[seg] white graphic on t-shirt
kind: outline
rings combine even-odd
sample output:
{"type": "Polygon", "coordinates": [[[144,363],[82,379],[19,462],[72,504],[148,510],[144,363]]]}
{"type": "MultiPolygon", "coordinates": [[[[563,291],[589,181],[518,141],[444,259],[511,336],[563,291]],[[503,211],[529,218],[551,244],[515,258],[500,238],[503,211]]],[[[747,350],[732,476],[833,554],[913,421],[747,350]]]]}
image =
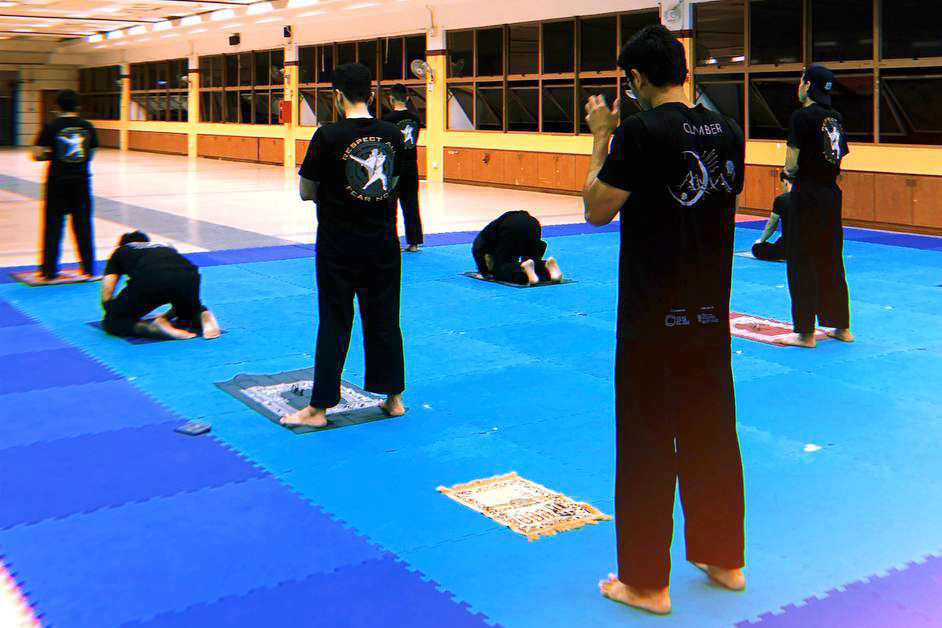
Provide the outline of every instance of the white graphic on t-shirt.
{"type": "Polygon", "coordinates": [[[377,181],[381,182],[383,191],[388,190],[388,180],[384,172],[383,167],[386,160],[386,154],[381,154],[379,150],[375,148],[371,150],[370,155],[367,159],[361,159],[351,154],[350,158],[360,164],[364,169],[369,177],[363,187],[364,191],[377,181]]]}
{"type": "Polygon", "coordinates": [[[415,129],[411,124],[407,124],[404,128],[400,129],[403,135],[403,140],[406,145],[411,145],[415,143],[415,139],[414,135],[415,129]]]}
{"type": "Polygon", "coordinates": [[[61,160],[72,162],[79,162],[85,160],[85,145],[84,147],[85,137],[83,133],[73,129],[65,129],[56,138],[63,143],[63,151],[61,154],[61,160]]]}
{"type": "Polygon", "coordinates": [[[825,161],[834,164],[838,163],[842,157],[842,149],[841,145],[842,137],[842,129],[840,123],[834,118],[829,117],[824,119],[822,126],[822,130],[827,137],[827,141],[824,145],[823,149],[825,161]]]}
{"type": "Polygon", "coordinates": [[[680,183],[668,186],[668,191],[675,200],[682,205],[688,207],[695,205],[702,199],[704,195],[716,191],[733,193],[733,186],[731,181],[735,181],[735,163],[731,160],[722,161],[714,148],[701,155],[694,151],[682,151],[683,158],[686,163],[687,170],[680,183]]]}

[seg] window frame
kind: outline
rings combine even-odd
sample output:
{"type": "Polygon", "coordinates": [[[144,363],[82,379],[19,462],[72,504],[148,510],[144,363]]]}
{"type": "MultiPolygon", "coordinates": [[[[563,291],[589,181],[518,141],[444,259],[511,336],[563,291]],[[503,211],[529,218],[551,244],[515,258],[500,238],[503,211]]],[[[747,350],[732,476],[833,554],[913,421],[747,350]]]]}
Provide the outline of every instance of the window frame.
{"type": "Polygon", "coordinates": [[[189,95],[188,82],[195,79],[188,69],[188,61],[185,57],[130,64],[129,68],[132,85],[130,92],[131,104],[136,104],[141,97],[148,103],[154,102],[161,103],[155,108],[160,117],[153,117],[149,105],[145,105],[147,119],[134,121],[153,122],[188,122],[189,95]],[[171,120],[173,109],[170,104],[175,101],[182,103],[180,120],[171,120]],[[174,76],[182,69],[186,77],[185,82],[174,76]],[[159,86],[162,76],[165,86],[159,86]],[[137,89],[133,87],[137,75],[137,89]]]}

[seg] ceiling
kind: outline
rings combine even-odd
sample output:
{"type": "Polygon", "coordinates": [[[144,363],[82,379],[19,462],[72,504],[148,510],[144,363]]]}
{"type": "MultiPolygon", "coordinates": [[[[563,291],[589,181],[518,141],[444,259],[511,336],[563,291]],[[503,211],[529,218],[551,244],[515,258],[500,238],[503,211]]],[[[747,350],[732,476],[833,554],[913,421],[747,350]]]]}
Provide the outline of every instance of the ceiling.
{"type": "Polygon", "coordinates": [[[0,39],[26,39],[52,41],[60,41],[193,15],[248,5],[257,0],[133,0],[129,1],[109,0],[19,0],[15,1],[0,1],[0,39]]]}

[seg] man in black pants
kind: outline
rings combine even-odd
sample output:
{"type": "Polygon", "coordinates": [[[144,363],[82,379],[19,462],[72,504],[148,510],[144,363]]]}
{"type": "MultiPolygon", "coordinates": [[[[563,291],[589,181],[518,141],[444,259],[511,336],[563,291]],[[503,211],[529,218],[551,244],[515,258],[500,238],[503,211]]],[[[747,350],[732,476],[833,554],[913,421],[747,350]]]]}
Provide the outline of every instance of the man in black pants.
{"type": "Polygon", "coordinates": [[[57,99],[60,115],[56,120],[45,125],[37,139],[33,157],[39,161],[50,161],[45,189],[45,197],[43,258],[40,270],[44,280],[51,281],[57,278],[63,228],[66,215],[71,214],[71,224],[85,278],[90,279],[94,277],[94,245],[92,223],[92,199],[90,185],[89,163],[98,144],[97,136],[93,125],[77,115],[79,101],[78,94],[70,89],[58,93],[57,99]]]}
{"type": "Polygon", "coordinates": [[[137,231],[123,235],[116,250],[107,263],[101,291],[101,299],[105,314],[102,326],[111,335],[187,339],[197,336],[189,330],[198,329],[204,338],[211,339],[221,335],[215,316],[200,302],[200,275],[196,267],[169,245],[151,242],[147,234],[137,231]],[[141,320],[150,312],[164,304],[171,304],[171,310],[151,320],[141,320]],[[129,277],[126,287],[116,297],[112,296],[122,274],[129,277]],[[186,330],[172,325],[173,319],[186,330]]]}
{"type": "Polygon", "coordinates": [[[301,199],[316,201],[318,223],[316,253],[319,321],[312,396],[308,407],[281,418],[281,425],[322,427],[327,424],[326,410],[341,401],[341,377],[352,330],[354,298],[358,298],[363,326],[365,358],[365,390],[388,395],[381,408],[391,416],[403,416],[404,366],[402,335],[399,327],[401,256],[396,229],[395,191],[400,173],[400,156],[404,149],[401,131],[393,124],[371,118],[368,105],[373,96],[370,70],[362,64],[343,64],[333,71],[336,108],[344,113],[344,120],[320,127],[313,136],[299,172],[301,199]]]}
{"type": "Polygon", "coordinates": [[[543,261],[546,245],[541,239],[541,226],[538,220],[525,211],[511,211],[502,215],[487,225],[475,238],[472,248],[472,254],[481,275],[506,282],[530,285],[543,281],[561,281],[563,276],[555,259],[551,257],[543,261]]]}
{"type": "Polygon", "coordinates": [[[601,96],[590,97],[585,117],[594,137],[593,155],[583,193],[587,221],[594,225],[606,225],[621,212],[621,241],[615,382],[617,446],[616,485],[616,516],[618,571],[599,583],[603,596],[658,614],[670,613],[669,585],[674,494],[678,479],[684,512],[687,558],[724,588],[744,589],[744,504],[742,466],[737,435],[728,323],[736,197],[743,185],[744,143],[742,132],[732,119],[690,103],[683,88],[687,75],[684,47],[663,25],[644,27],[628,41],[617,59],[642,110],[619,125],[618,111],[610,111],[601,96]]]}
{"type": "Polygon", "coordinates": [[[757,259],[765,261],[780,261],[786,259],[787,249],[787,239],[786,235],[789,222],[789,216],[794,198],[791,192],[791,184],[784,180],[783,184],[785,191],[774,199],[773,204],[769,218],[760,237],[752,246],[752,254],[757,259]],[[773,243],[767,241],[774,235],[779,224],[782,228],[782,235],[773,243]]]}
{"type": "Polygon", "coordinates": [[[854,337],[850,331],[849,298],[843,263],[842,192],[836,181],[842,159],[848,152],[842,116],[831,107],[831,93],[835,80],[833,73],[822,65],[812,65],[806,69],[798,89],[798,97],[802,107],[791,115],[783,177],[794,182],[795,209],[787,231],[787,269],[789,289],[792,301],[793,333],[780,340],[781,345],[815,348],[815,319],[824,327],[830,328],[827,335],[845,342],[854,342],[854,337]]]}
{"type": "Polygon", "coordinates": [[[401,172],[398,189],[398,199],[401,206],[405,225],[405,233],[409,252],[417,252],[424,240],[419,205],[419,182],[416,147],[421,123],[418,117],[409,106],[408,93],[404,85],[397,84],[390,89],[388,95],[389,103],[393,111],[384,116],[382,120],[395,124],[401,132],[404,148],[401,158],[401,172]]]}

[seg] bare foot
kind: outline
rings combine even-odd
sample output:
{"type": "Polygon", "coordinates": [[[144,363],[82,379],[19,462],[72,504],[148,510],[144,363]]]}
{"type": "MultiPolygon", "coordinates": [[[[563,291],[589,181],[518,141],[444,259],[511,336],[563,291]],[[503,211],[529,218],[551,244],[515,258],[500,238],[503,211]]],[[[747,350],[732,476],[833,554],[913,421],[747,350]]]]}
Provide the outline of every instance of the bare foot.
{"type": "Polygon", "coordinates": [[[640,589],[624,584],[613,574],[609,574],[608,579],[599,581],[599,589],[602,595],[615,601],[659,615],[665,615],[671,613],[671,602],[668,588],[658,589],[640,589]]]}
{"type": "Polygon", "coordinates": [[[216,319],[210,310],[204,310],[201,314],[202,335],[204,339],[214,339],[219,337],[221,333],[218,323],[216,319]]]}
{"type": "Polygon", "coordinates": [[[302,426],[313,427],[325,427],[328,423],[326,409],[316,408],[307,405],[306,407],[291,414],[280,418],[279,423],[285,427],[298,427],[302,426]]]}
{"type": "Polygon", "coordinates": [[[741,591],[745,589],[746,585],[746,580],[741,568],[733,569],[724,568],[700,563],[691,563],[708,575],[711,580],[717,584],[727,589],[734,591],[741,591]]]}
{"type": "Polygon", "coordinates": [[[538,283],[539,279],[535,271],[535,264],[533,260],[527,259],[521,263],[520,268],[525,274],[527,278],[528,283],[531,285],[538,283]]]}
{"type": "Polygon", "coordinates": [[[845,342],[851,343],[855,341],[855,338],[849,330],[850,329],[845,329],[835,328],[831,330],[826,332],[828,336],[840,341],[845,342]]]}
{"type": "Polygon", "coordinates": [[[801,334],[793,333],[776,340],[776,344],[812,349],[816,347],[816,342],[814,334],[801,334]]]}
{"type": "Polygon", "coordinates": [[[563,279],[563,275],[558,265],[557,261],[552,257],[548,257],[545,262],[546,269],[549,275],[551,281],[558,282],[563,279]]]}
{"type": "Polygon", "coordinates": [[[388,415],[391,417],[399,417],[404,415],[406,412],[400,393],[395,395],[388,395],[386,401],[380,404],[380,408],[388,415]]]}
{"type": "Polygon", "coordinates": [[[151,321],[151,325],[160,333],[170,338],[177,339],[191,339],[197,337],[194,333],[174,327],[167,319],[160,316],[158,316],[151,321]]]}
{"type": "Polygon", "coordinates": [[[406,249],[407,252],[418,252],[419,250],[419,246],[415,244],[411,244],[413,245],[409,245],[406,249]]]}

